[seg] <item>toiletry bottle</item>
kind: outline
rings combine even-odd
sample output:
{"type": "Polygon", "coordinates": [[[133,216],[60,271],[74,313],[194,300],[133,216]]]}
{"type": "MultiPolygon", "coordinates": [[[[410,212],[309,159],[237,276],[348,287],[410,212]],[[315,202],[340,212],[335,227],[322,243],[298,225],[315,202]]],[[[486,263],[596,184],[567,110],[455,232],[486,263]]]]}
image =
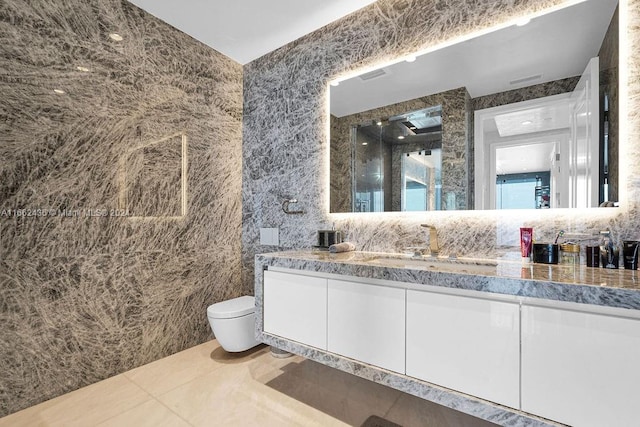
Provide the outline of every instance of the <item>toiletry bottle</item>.
{"type": "Polygon", "coordinates": [[[529,227],[520,227],[520,237],[521,257],[523,263],[530,263],[531,261],[532,250],[533,234],[533,228],[529,227]]]}
{"type": "Polygon", "coordinates": [[[640,246],[640,241],[636,240],[623,240],[622,245],[622,259],[625,269],[637,270],[638,264],[638,257],[640,246]]]}
{"type": "Polygon", "coordinates": [[[603,237],[600,247],[600,251],[601,263],[602,267],[612,269],[618,269],[619,265],[619,248],[615,246],[611,237],[609,230],[599,232],[603,237]]]}

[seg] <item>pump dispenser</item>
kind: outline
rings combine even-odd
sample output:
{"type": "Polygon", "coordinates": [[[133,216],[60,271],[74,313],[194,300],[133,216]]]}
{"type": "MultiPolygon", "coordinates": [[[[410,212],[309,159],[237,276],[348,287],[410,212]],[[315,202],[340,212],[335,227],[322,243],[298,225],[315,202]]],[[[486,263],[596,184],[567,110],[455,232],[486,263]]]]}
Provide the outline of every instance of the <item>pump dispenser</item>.
{"type": "Polygon", "coordinates": [[[599,232],[602,237],[600,248],[601,265],[605,268],[614,269],[619,269],[619,248],[615,246],[611,237],[611,233],[609,229],[599,232]]]}

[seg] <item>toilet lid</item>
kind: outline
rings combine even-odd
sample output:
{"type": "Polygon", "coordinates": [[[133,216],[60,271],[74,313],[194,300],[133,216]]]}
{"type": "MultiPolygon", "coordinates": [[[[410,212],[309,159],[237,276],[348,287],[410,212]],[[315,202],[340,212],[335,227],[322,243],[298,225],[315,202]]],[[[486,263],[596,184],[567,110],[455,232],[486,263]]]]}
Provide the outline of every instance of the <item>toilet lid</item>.
{"type": "Polygon", "coordinates": [[[207,315],[212,318],[233,318],[243,316],[255,312],[255,298],[252,296],[244,296],[210,305],[207,309],[207,315]]]}

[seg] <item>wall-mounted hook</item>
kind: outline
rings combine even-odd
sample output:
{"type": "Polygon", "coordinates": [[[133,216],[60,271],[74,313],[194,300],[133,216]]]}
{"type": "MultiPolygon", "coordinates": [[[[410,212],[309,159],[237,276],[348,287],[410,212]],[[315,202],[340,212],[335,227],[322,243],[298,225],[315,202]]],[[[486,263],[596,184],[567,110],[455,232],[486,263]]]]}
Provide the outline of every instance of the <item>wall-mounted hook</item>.
{"type": "Polygon", "coordinates": [[[295,210],[293,211],[289,210],[289,204],[292,203],[298,203],[297,199],[289,199],[284,201],[282,205],[282,210],[287,214],[302,214],[305,212],[301,210],[295,210]]]}

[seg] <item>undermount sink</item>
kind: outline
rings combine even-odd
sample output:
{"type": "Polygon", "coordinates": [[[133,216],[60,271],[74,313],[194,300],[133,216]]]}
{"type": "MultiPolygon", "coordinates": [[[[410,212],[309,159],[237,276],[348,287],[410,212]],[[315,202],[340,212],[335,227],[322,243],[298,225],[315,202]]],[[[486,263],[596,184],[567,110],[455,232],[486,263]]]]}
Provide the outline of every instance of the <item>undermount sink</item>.
{"type": "Polygon", "coordinates": [[[475,259],[445,258],[427,257],[419,258],[384,256],[378,256],[370,259],[367,262],[374,265],[399,268],[427,269],[428,270],[441,270],[449,272],[457,272],[471,274],[488,274],[495,273],[497,265],[495,261],[475,259]]]}

